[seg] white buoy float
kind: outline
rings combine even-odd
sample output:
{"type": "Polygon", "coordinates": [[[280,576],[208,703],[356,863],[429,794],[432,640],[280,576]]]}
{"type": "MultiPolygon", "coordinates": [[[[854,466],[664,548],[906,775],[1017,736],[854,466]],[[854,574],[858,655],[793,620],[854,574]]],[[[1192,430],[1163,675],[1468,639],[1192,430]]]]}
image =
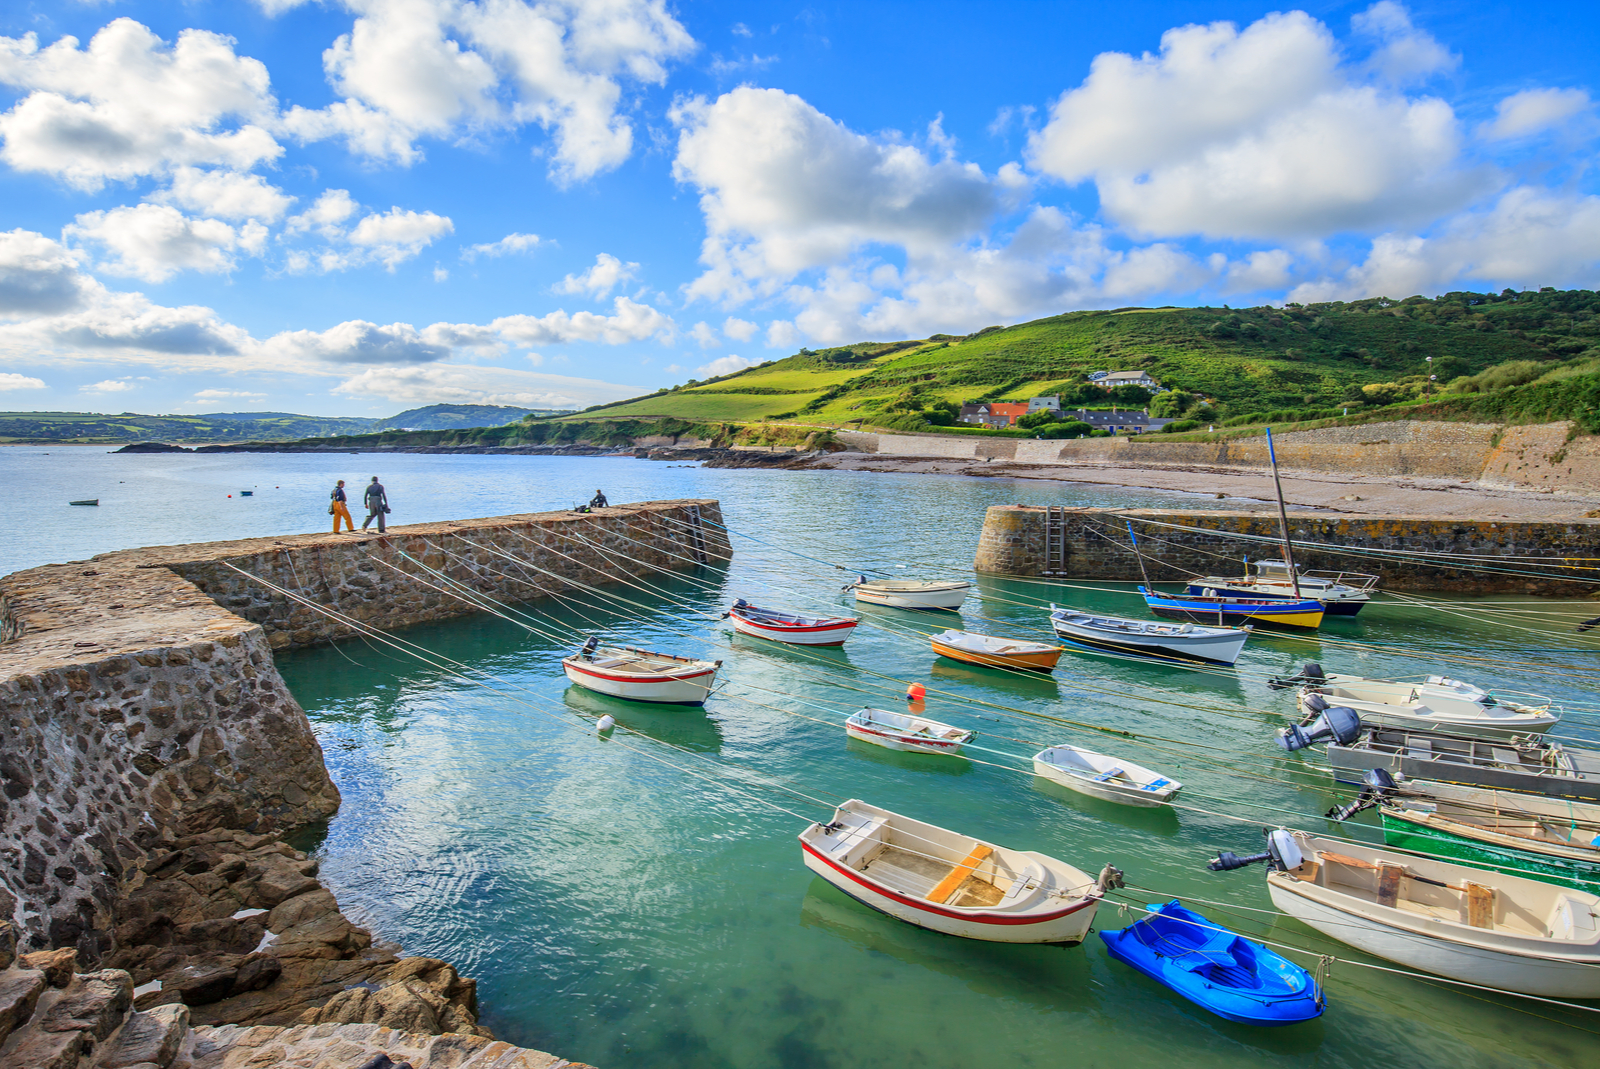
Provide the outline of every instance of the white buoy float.
{"type": "Polygon", "coordinates": [[[597,732],[601,735],[605,735],[614,729],[616,722],[612,715],[606,714],[600,718],[597,724],[597,732]]]}

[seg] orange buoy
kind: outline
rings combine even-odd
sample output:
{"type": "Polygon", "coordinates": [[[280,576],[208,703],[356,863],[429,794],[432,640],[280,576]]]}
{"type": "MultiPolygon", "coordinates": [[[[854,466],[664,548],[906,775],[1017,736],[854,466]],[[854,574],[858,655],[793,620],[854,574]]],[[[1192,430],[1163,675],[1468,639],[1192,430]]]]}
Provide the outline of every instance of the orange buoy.
{"type": "Polygon", "coordinates": [[[906,694],[906,701],[921,701],[925,700],[926,692],[924,685],[917,683],[913,683],[908,686],[906,694]]]}

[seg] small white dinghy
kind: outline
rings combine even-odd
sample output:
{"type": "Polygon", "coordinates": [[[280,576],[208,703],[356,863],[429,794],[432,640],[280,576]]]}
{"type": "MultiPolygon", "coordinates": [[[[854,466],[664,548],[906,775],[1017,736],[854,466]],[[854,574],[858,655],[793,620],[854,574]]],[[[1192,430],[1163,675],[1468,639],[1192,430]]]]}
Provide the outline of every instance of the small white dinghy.
{"type": "Polygon", "coordinates": [[[867,707],[849,717],[845,725],[848,736],[891,749],[918,753],[959,755],[964,745],[975,737],[975,733],[933,720],[901,713],[867,707]]]}
{"type": "Polygon", "coordinates": [[[699,705],[706,701],[722,662],[692,659],[628,647],[600,645],[592,636],[579,652],[562,660],[565,673],[572,683],[598,692],[630,700],[661,703],[699,705]]]}
{"type": "Polygon", "coordinates": [[[841,646],[853,632],[858,623],[855,618],[835,617],[810,617],[752,606],[741,598],[736,601],[727,615],[736,631],[755,637],[792,644],[819,646],[841,646]]]}
{"type": "Polygon", "coordinates": [[[845,589],[854,589],[857,601],[899,608],[930,610],[958,610],[972,586],[969,582],[957,580],[924,581],[891,579],[869,580],[863,576],[845,589]]]}
{"type": "Polygon", "coordinates": [[[1259,860],[1268,862],[1267,884],[1272,902],[1279,909],[1331,937],[1391,961],[1429,973],[1501,990],[1544,997],[1588,999],[1600,997],[1600,896],[1562,886],[1281,828],[1269,834],[1267,852],[1242,858],[1226,852],[1211,862],[1212,870],[1234,869],[1259,860]]]}
{"type": "Polygon", "coordinates": [[[1062,647],[1047,643],[985,635],[952,629],[931,636],[932,649],[937,654],[950,659],[983,666],[1048,672],[1054,669],[1062,652],[1062,647]]]}
{"type": "Polygon", "coordinates": [[[1034,758],[1034,774],[1086,795],[1117,803],[1145,807],[1156,807],[1167,804],[1183,788],[1181,783],[1137,764],[1070,745],[1058,745],[1041,750],[1034,758]]]}
{"type": "Polygon", "coordinates": [[[1202,661],[1231,665],[1235,663],[1252,631],[1250,627],[1228,627],[1146,620],[1101,614],[1093,614],[1056,606],[1051,603],[1051,623],[1057,635],[1075,646],[1093,651],[1141,656],[1165,660],[1202,661]]]}
{"type": "Polygon", "coordinates": [[[1364,725],[1498,739],[1545,732],[1559,722],[1560,714],[1550,698],[1536,706],[1502,700],[1474,685],[1434,674],[1419,682],[1336,674],[1322,675],[1319,665],[1307,664],[1301,677],[1308,683],[1298,692],[1298,702],[1309,721],[1331,706],[1344,706],[1356,712],[1364,725]]]}
{"type": "Polygon", "coordinates": [[[1043,854],[1000,847],[851,799],[838,807],[831,822],[813,824],[799,836],[806,866],[840,891],[874,909],[920,927],[962,937],[1002,942],[1077,945],[1087,935],[1105,886],[1121,886],[1120,873],[1108,864],[1098,880],[1066,863],[1043,854]]]}

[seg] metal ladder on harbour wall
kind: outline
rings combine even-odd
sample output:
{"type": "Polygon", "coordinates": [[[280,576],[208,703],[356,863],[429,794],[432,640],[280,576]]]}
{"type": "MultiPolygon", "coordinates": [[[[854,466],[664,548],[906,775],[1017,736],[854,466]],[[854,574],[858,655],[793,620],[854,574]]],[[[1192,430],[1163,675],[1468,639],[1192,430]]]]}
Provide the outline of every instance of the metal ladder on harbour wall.
{"type": "Polygon", "coordinates": [[[688,510],[690,521],[688,525],[688,544],[695,558],[699,564],[704,565],[708,563],[705,533],[699,505],[689,505],[688,510]]]}
{"type": "Polygon", "coordinates": [[[1048,576],[1066,574],[1065,515],[1065,508],[1060,506],[1047,506],[1045,512],[1045,553],[1042,574],[1048,576]]]}

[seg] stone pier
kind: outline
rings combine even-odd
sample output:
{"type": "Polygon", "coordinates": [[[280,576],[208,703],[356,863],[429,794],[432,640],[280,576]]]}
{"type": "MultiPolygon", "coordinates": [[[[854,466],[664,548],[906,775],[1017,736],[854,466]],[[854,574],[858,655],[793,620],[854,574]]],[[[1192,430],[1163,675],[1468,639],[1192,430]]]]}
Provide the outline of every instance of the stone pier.
{"type": "Polygon", "coordinates": [[[499,602],[527,601],[555,592],[725,560],[730,553],[717,501],[635,503],[582,514],[566,511],[397,527],[382,535],[317,534],[130,550],[19,572],[0,580],[0,927],[14,932],[19,953],[70,950],[78,963],[124,968],[141,989],[137,1010],[183,1002],[200,1023],[248,1025],[380,1024],[403,1031],[478,1034],[472,984],[433,959],[401,959],[341,915],[310,860],[280,842],[284,833],[334,814],[340,801],[307,718],[276,671],[272,650],[330,642],[366,626],[386,629],[474,613],[477,607],[421,583],[440,585],[423,567],[438,571],[499,602]],[[354,983],[369,999],[341,998],[354,983]],[[328,617],[312,606],[332,608],[352,623],[328,617]],[[256,945],[267,932],[277,941],[267,950],[256,945]]]}
{"type": "MultiPolygon", "coordinates": [[[[1288,515],[1296,562],[1306,569],[1376,574],[1385,589],[1478,593],[1509,592],[1575,597],[1594,595],[1600,562],[1600,522],[1469,521],[1418,516],[1385,517],[1291,511],[1288,515]],[[1477,568],[1451,564],[1445,555],[1472,557],[1477,568]]],[[[1140,581],[1139,561],[1129,547],[1127,525],[1130,521],[1146,557],[1145,566],[1152,581],[1181,581],[1194,575],[1242,574],[1243,559],[1280,558],[1278,517],[1272,513],[1211,510],[1128,510],[1093,508],[1051,508],[1016,505],[989,507],[973,566],[981,573],[1119,581],[1140,581]]]]}

